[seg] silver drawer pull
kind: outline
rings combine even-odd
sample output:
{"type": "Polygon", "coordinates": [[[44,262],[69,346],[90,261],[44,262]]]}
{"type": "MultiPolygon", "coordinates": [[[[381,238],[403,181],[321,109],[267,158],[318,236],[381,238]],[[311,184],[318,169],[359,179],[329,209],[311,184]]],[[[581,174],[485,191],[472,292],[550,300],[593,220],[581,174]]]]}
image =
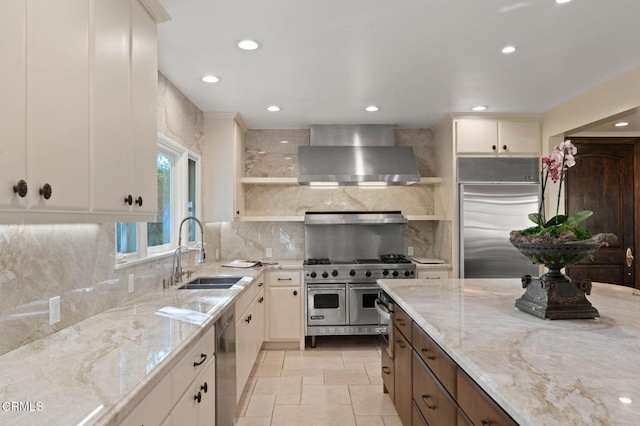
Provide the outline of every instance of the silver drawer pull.
{"type": "Polygon", "coordinates": [[[278,281],[292,281],[292,278],[277,278],[278,281]]]}

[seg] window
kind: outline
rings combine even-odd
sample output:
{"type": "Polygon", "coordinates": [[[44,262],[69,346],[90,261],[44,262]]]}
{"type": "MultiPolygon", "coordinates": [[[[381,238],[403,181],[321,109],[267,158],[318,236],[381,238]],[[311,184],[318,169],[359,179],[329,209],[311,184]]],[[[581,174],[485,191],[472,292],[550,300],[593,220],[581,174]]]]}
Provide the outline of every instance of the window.
{"type": "MultiPolygon", "coordinates": [[[[118,264],[129,263],[172,252],[177,246],[178,228],[181,218],[189,216],[198,216],[200,159],[196,154],[190,152],[180,145],[163,136],[158,135],[157,168],[158,209],[157,222],[142,223],[128,222],[120,222],[116,224],[116,258],[118,264]]],[[[187,234],[189,242],[196,241],[195,224],[190,220],[187,234]]]]}

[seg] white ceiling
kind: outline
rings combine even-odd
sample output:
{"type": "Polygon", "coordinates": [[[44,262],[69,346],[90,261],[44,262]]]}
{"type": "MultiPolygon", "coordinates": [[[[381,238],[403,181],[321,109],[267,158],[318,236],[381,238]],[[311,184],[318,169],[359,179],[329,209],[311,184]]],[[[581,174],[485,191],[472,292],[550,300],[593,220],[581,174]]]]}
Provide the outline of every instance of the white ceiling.
{"type": "Polygon", "coordinates": [[[326,123],[392,123],[402,127],[431,127],[449,112],[469,112],[471,106],[481,104],[490,106],[488,112],[541,113],[626,71],[640,65],[640,0],[575,0],[565,4],[556,4],[554,0],[160,0],[172,19],[159,27],[159,70],[203,111],[239,112],[250,128],[291,128],[326,123]],[[262,49],[252,52],[238,50],[235,41],[251,37],[263,43],[262,49]],[[219,75],[224,80],[215,84],[205,84],[199,79],[207,74],[219,75]],[[500,52],[505,45],[516,45],[517,51],[509,56],[500,52]],[[372,103],[382,108],[376,113],[366,113],[363,108],[372,103]],[[267,112],[265,108],[274,103],[283,109],[277,113],[267,112]]]}

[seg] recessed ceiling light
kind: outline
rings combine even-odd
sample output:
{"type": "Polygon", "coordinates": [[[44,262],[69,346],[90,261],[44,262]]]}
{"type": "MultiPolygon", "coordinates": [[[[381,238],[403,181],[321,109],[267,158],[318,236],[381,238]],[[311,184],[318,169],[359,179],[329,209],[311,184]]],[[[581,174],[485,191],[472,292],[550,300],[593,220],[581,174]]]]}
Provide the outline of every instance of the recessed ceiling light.
{"type": "Polygon", "coordinates": [[[512,53],[516,51],[516,48],[513,46],[506,46],[502,49],[502,53],[508,54],[512,53]]]}
{"type": "Polygon", "coordinates": [[[630,398],[626,397],[621,397],[619,398],[620,402],[621,402],[625,404],[631,404],[632,402],[632,400],[630,398]]]}
{"type": "Polygon", "coordinates": [[[216,83],[222,80],[220,77],[212,75],[207,75],[203,77],[202,76],[202,81],[208,83],[216,83]]]}
{"type": "Polygon", "coordinates": [[[567,3],[571,1],[572,0],[556,0],[556,3],[559,4],[567,3]]]}
{"type": "Polygon", "coordinates": [[[285,156],[284,159],[287,160],[292,160],[292,157],[289,156],[285,156]]]}
{"type": "Polygon", "coordinates": [[[374,105],[370,105],[365,108],[365,111],[370,112],[374,112],[379,111],[380,108],[374,105]]]}
{"type": "Polygon", "coordinates": [[[271,112],[277,112],[281,110],[281,108],[275,105],[270,105],[272,106],[268,106],[266,109],[271,112]]]}
{"type": "Polygon", "coordinates": [[[484,111],[488,109],[488,106],[483,105],[479,105],[471,108],[472,111],[477,111],[475,112],[484,111]]]}
{"type": "Polygon", "coordinates": [[[624,127],[629,125],[629,123],[627,122],[618,122],[617,124],[616,122],[614,126],[619,127],[624,127]]]}
{"type": "Polygon", "coordinates": [[[281,140],[280,143],[283,144],[287,144],[290,142],[286,140],[281,140]]]}
{"type": "Polygon", "coordinates": [[[262,150],[258,151],[258,154],[264,154],[267,152],[265,151],[262,150]]]}
{"type": "Polygon", "coordinates": [[[260,42],[254,40],[248,39],[244,39],[246,40],[241,40],[236,43],[237,47],[243,50],[251,51],[260,49],[262,46],[260,42]]]}

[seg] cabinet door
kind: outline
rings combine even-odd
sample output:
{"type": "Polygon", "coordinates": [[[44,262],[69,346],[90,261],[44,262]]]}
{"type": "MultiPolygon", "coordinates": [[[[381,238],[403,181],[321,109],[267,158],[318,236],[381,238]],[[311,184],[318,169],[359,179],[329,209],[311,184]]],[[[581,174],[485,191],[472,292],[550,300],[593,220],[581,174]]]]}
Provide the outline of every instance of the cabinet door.
{"type": "Polygon", "coordinates": [[[460,120],[455,123],[456,129],[456,150],[458,154],[498,154],[498,128],[497,121],[493,120],[460,120]]]}
{"type": "Polygon", "coordinates": [[[255,340],[256,358],[261,349],[265,338],[265,304],[264,290],[260,290],[257,297],[257,305],[255,311],[255,330],[256,336],[255,340]]]}
{"type": "Polygon", "coordinates": [[[26,94],[27,134],[27,165],[29,185],[28,208],[41,211],[87,212],[89,207],[89,57],[89,3],[85,0],[27,0],[26,55],[26,84],[29,89],[26,94]],[[48,201],[39,195],[39,190],[49,183],[53,191],[48,201]]]}
{"type": "Polygon", "coordinates": [[[13,186],[17,184],[19,180],[27,180],[26,171],[25,124],[25,58],[26,40],[25,36],[26,18],[26,8],[24,0],[3,0],[0,4],[0,56],[3,60],[0,71],[0,140],[0,210],[23,210],[26,201],[13,192],[13,186]]]}
{"type": "Polygon", "coordinates": [[[395,401],[395,376],[394,359],[390,357],[385,347],[382,351],[381,368],[381,374],[383,381],[383,390],[388,393],[392,401],[395,401]]]}
{"type": "Polygon", "coordinates": [[[155,22],[139,1],[131,1],[131,111],[132,133],[131,156],[133,179],[131,183],[134,200],[142,196],[142,205],[134,204],[133,213],[148,214],[155,214],[157,210],[157,122],[156,113],[157,91],[157,30],[155,22]]]}
{"type": "Polygon", "coordinates": [[[241,397],[255,359],[255,335],[254,304],[251,304],[238,318],[236,322],[236,401],[239,401],[241,397]]]}
{"type": "Polygon", "coordinates": [[[541,127],[539,122],[498,122],[498,132],[499,152],[507,154],[539,154],[541,147],[541,127]]]}
{"type": "Polygon", "coordinates": [[[215,423],[215,360],[210,360],[205,368],[190,385],[171,413],[171,420],[173,424],[186,425],[211,425],[215,423]]]}
{"type": "Polygon", "coordinates": [[[269,292],[269,336],[270,340],[300,340],[302,329],[302,299],[299,285],[288,287],[270,287],[269,292]]]}
{"type": "Polygon", "coordinates": [[[394,401],[397,412],[404,425],[412,425],[412,348],[408,341],[396,328],[394,338],[394,401]]]}
{"type": "Polygon", "coordinates": [[[114,213],[128,212],[130,208],[123,200],[131,191],[131,115],[129,97],[130,0],[93,0],[91,13],[93,22],[91,44],[92,77],[91,82],[91,130],[90,135],[91,157],[91,212],[114,213]]]}

